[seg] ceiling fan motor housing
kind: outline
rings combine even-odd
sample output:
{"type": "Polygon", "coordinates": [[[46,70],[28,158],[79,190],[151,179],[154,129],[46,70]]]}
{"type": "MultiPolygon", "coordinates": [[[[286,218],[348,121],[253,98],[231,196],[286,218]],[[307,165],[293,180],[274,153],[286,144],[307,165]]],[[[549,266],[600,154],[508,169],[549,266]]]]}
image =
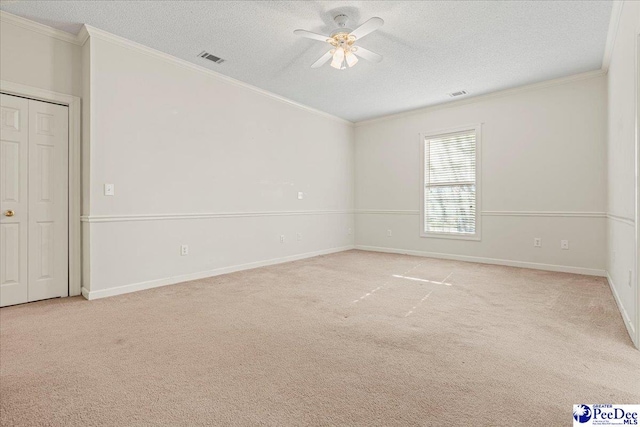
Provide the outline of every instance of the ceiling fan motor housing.
{"type": "Polygon", "coordinates": [[[345,27],[348,20],[349,19],[347,15],[343,14],[339,14],[334,17],[334,20],[339,27],[345,27]]]}
{"type": "Polygon", "coordinates": [[[327,62],[331,60],[331,67],[339,69],[345,69],[348,67],[353,67],[358,61],[358,57],[364,58],[376,63],[382,61],[382,56],[376,53],[363,48],[354,46],[355,42],[383,25],[384,21],[378,17],[371,18],[354,30],[347,28],[348,16],[342,13],[334,16],[334,21],[338,27],[330,36],[328,36],[300,29],[294,31],[294,33],[303,37],[323,42],[330,44],[332,48],[328,51],[320,58],[312,64],[311,68],[318,68],[327,62]]]}
{"type": "Polygon", "coordinates": [[[351,29],[346,27],[346,23],[347,23],[349,19],[347,15],[343,14],[339,14],[334,17],[334,20],[338,26],[338,28],[331,33],[332,37],[336,35],[336,34],[345,33],[349,34],[352,30],[351,29]]]}

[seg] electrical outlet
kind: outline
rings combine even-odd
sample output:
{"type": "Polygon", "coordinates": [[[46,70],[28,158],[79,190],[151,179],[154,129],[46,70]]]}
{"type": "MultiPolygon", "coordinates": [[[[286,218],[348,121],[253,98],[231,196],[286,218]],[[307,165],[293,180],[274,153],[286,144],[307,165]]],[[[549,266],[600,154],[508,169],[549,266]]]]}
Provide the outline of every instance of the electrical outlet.
{"type": "Polygon", "coordinates": [[[181,245],[181,249],[180,252],[181,256],[185,256],[189,254],[189,249],[188,245],[181,245]]]}
{"type": "Polygon", "coordinates": [[[300,200],[304,198],[304,193],[302,192],[298,192],[297,194],[297,198],[300,200]]]}
{"type": "Polygon", "coordinates": [[[392,230],[387,230],[387,235],[388,237],[392,237],[392,230]]]}
{"type": "Polygon", "coordinates": [[[285,241],[285,235],[280,235],[280,243],[284,243],[285,241]]]}
{"type": "Polygon", "coordinates": [[[541,238],[534,238],[534,247],[541,247],[541,238]]]}
{"type": "Polygon", "coordinates": [[[114,184],[104,184],[104,195],[107,196],[114,196],[115,192],[115,188],[114,184]]]}
{"type": "Polygon", "coordinates": [[[297,239],[297,241],[301,241],[302,239],[302,235],[301,233],[297,233],[296,235],[297,239]]]}
{"type": "Polygon", "coordinates": [[[567,240],[561,240],[561,249],[566,250],[570,249],[569,248],[569,241],[567,240]]]}

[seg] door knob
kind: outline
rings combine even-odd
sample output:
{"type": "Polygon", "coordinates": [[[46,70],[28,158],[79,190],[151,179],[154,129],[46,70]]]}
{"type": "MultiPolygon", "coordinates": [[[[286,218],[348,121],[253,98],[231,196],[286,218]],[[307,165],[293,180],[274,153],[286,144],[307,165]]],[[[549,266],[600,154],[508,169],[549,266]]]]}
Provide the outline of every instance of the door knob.
{"type": "Polygon", "coordinates": [[[13,210],[9,210],[5,211],[4,215],[8,217],[13,217],[15,213],[14,212],[13,210]]]}

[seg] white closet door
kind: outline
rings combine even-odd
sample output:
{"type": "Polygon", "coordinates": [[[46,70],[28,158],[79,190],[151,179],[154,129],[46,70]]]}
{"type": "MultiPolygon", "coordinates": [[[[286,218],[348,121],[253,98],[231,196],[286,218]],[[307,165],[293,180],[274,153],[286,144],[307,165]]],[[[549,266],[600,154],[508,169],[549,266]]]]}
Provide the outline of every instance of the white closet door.
{"type": "Polygon", "coordinates": [[[0,132],[0,307],[68,295],[68,107],[2,94],[0,98],[1,121],[0,132]]]}
{"type": "Polygon", "coordinates": [[[0,99],[0,210],[0,306],[23,303],[28,301],[28,184],[28,148],[29,138],[28,115],[28,100],[22,98],[1,94],[0,99]]]}
{"type": "Polygon", "coordinates": [[[68,295],[68,107],[33,100],[29,100],[29,215],[28,300],[32,301],[68,295]]]}

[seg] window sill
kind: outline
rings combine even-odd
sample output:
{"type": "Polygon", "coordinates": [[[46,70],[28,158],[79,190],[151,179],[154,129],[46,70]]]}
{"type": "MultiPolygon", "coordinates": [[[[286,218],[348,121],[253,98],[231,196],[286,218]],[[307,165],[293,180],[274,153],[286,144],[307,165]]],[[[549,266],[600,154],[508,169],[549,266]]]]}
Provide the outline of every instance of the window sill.
{"type": "Polygon", "coordinates": [[[419,233],[421,238],[432,238],[447,239],[458,240],[477,241],[481,241],[481,237],[479,234],[469,235],[458,235],[442,233],[423,233],[419,233]]]}

